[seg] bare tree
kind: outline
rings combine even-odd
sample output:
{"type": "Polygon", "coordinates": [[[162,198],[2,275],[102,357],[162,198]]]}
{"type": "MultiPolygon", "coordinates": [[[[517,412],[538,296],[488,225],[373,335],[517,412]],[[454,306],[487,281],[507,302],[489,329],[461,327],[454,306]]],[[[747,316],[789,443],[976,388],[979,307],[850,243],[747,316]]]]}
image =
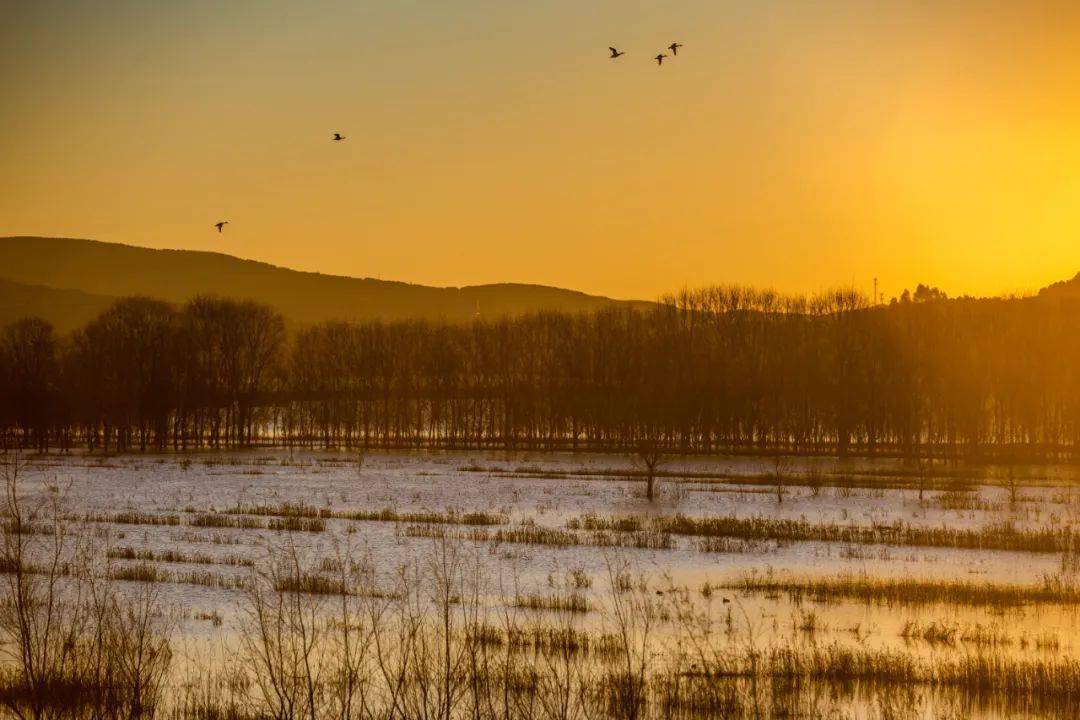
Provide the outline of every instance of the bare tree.
{"type": "Polygon", "coordinates": [[[644,438],[637,441],[635,458],[643,468],[646,478],[646,496],[651,503],[655,498],[655,482],[658,470],[665,461],[665,456],[658,442],[651,438],[644,438]]]}
{"type": "Polygon", "coordinates": [[[930,476],[932,471],[932,461],[923,459],[922,457],[917,457],[916,462],[915,475],[918,492],[918,499],[921,505],[924,499],[924,492],[928,485],[930,476]]]}
{"type": "Polygon", "coordinates": [[[611,614],[611,633],[616,639],[617,663],[607,683],[610,695],[608,699],[608,709],[611,715],[629,720],[637,720],[645,715],[648,684],[654,654],[650,647],[660,608],[643,580],[627,592],[619,591],[617,576],[627,573],[627,568],[608,560],[611,614]]]}
{"type": "Polygon", "coordinates": [[[23,464],[17,455],[2,458],[4,520],[0,534],[0,564],[5,570],[0,588],[0,645],[12,662],[12,676],[8,680],[16,691],[0,694],[0,700],[15,717],[41,719],[62,716],[75,709],[92,718],[133,718],[152,717],[163,695],[171,660],[168,619],[151,584],[134,593],[122,594],[111,584],[109,572],[98,575],[87,543],[67,527],[60,489],[47,486],[35,496],[22,487],[23,464]]]}
{"type": "Polygon", "coordinates": [[[1004,458],[1005,462],[1005,475],[1001,481],[1004,488],[1008,493],[1010,508],[1015,509],[1018,501],[1019,485],[1019,481],[1016,470],[1016,457],[1014,453],[1007,451],[1004,458]]]}
{"type": "Polygon", "coordinates": [[[773,455],[772,470],[772,474],[776,493],[777,503],[781,503],[786,492],[785,487],[785,479],[792,466],[792,462],[789,457],[779,454],[773,455]]]}
{"type": "Polygon", "coordinates": [[[8,439],[4,426],[17,428],[22,436],[15,446],[20,447],[32,441],[41,452],[48,449],[50,424],[55,422],[58,408],[56,346],[52,326],[37,318],[26,318],[0,330],[0,447],[7,449],[8,439]]]}
{"type": "Polygon", "coordinates": [[[318,593],[302,592],[307,576],[297,549],[291,545],[287,552],[275,557],[264,575],[254,574],[247,590],[246,616],[241,628],[241,643],[250,673],[263,705],[272,717],[278,720],[315,719],[320,711],[318,690],[323,677],[322,655],[326,635],[321,615],[326,596],[318,593]]]}

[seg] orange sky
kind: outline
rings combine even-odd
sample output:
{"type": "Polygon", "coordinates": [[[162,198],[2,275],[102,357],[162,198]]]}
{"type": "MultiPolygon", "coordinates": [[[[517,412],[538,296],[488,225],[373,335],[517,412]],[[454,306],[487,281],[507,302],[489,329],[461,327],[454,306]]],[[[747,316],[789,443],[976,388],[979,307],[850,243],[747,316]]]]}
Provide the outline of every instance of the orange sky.
{"type": "Polygon", "coordinates": [[[464,0],[201,0],[179,3],[138,0],[37,0],[4,7],[0,35],[0,234],[64,235],[160,247],[218,250],[302,269],[447,285],[503,281],[539,282],[623,297],[649,297],[686,285],[737,281],[798,291],[853,283],[868,290],[875,275],[888,295],[925,281],[955,292],[987,294],[1036,288],[1080,271],[1080,3],[1069,1],[900,0],[562,0],[523,2],[464,0]],[[674,39],[686,46],[660,69],[649,58],[674,39]],[[629,52],[617,62],[606,58],[609,43],[629,52]],[[210,225],[221,218],[232,222],[219,237],[210,225]],[[341,145],[328,141],[335,129],[349,136],[341,145]]]}

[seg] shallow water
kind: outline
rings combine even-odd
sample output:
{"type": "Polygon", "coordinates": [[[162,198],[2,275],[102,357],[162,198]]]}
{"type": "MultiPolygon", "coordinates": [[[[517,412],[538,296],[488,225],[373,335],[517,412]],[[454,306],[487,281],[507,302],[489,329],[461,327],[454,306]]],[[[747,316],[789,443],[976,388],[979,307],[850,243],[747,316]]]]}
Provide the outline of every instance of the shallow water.
{"type": "MultiPolygon", "coordinates": [[[[771,471],[771,461],[757,458],[696,458],[668,463],[656,503],[644,499],[642,481],[621,475],[634,470],[633,460],[622,456],[483,453],[368,453],[361,464],[346,453],[265,451],[245,453],[107,457],[31,457],[24,488],[32,492],[44,483],[61,487],[69,512],[88,515],[133,511],[181,515],[255,505],[302,504],[339,512],[391,509],[401,512],[481,511],[506,514],[512,523],[530,522],[560,530],[580,515],[664,515],[764,517],[863,525],[902,523],[925,527],[975,528],[1005,521],[1027,528],[1080,526],[1080,493],[1073,493],[1074,467],[1040,466],[1019,469],[1025,483],[1016,506],[1010,508],[1001,468],[946,466],[950,482],[974,485],[961,510],[944,508],[942,490],[927,490],[921,503],[916,490],[890,487],[912,478],[899,460],[802,459],[791,463],[784,500],[778,504],[774,490],[754,478],[771,471]],[[810,471],[826,485],[815,489],[802,484],[810,471]],[[828,487],[840,481],[872,487],[828,487]]],[[[661,593],[684,587],[698,608],[711,614],[718,625],[735,622],[765,645],[794,642],[905,650],[923,657],[980,652],[980,643],[932,643],[900,637],[907,623],[943,622],[962,632],[976,626],[999,640],[998,650],[1020,657],[1077,656],[1080,616],[1075,606],[1045,605],[1001,608],[952,605],[885,606],[846,601],[797,604],[786,598],[719,589],[706,599],[700,588],[733,583],[752,571],[782,578],[864,573],[877,577],[909,577],[1035,584],[1061,569],[1060,554],[812,542],[768,543],[747,552],[702,552],[695,538],[677,537],[674,550],[652,550],[570,547],[463,541],[488,578],[487,602],[494,607],[521,593],[547,594],[564,587],[569,571],[587,574],[592,586],[578,591],[599,609],[608,602],[610,568],[626,566],[649,578],[650,587],[661,593]]],[[[219,559],[238,555],[262,564],[273,550],[293,546],[312,566],[343,551],[366,557],[382,578],[430,553],[434,540],[406,536],[400,523],[327,519],[325,532],[281,532],[252,529],[90,523],[106,546],[204,554],[219,559]]],[[[164,600],[184,609],[180,643],[191,657],[226,651],[235,638],[241,591],[167,582],[161,586],[164,600]],[[220,614],[221,625],[193,618],[198,614],[220,614]]],[[[208,570],[218,575],[244,578],[253,571],[243,566],[159,563],[171,571],[208,570]]],[[[603,613],[588,613],[580,622],[588,629],[603,613]]]]}

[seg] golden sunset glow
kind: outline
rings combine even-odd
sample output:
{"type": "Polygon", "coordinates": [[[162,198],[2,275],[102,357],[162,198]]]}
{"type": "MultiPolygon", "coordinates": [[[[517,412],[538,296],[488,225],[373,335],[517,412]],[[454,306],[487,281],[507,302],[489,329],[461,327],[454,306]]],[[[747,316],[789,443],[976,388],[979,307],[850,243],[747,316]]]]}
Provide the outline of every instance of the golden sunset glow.
{"type": "Polygon", "coordinates": [[[1080,267],[1080,18],[1076,2],[929,1],[617,2],[345,1],[99,2],[18,2],[6,7],[0,20],[0,235],[66,235],[155,247],[215,250],[301,269],[441,285],[513,281],[543,283],[620,297],[650,298],[685,285],[735,281],[802,292],[847,283],[868,290],[876,275],[886,296],[925,281],[959,295],[1030,291],[1074,274],[1080,267]],[[660,68],[650,58],[674,40],[685,46],[660,68]],[[609,44],[628,52],[616,61],[606,57],[609,44]],[[211,225],[224,218],[231,222],[220,236],[211,225]]]}
{"type": "Polygon", "coordinates": [[[0,0],[0,720],[1064,720],[1080,713],[1080,0],[0,0]]]}

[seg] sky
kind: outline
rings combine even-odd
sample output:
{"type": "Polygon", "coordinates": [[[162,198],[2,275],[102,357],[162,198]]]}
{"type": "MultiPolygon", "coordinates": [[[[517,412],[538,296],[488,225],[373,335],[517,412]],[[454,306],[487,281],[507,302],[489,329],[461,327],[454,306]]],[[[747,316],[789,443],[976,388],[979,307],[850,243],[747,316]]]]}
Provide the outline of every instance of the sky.
{"type": "Polygon", "coordinates": [[[214,250],[305,270],[452,286],[497,282],[534,282],[627,298],[649,298],[687,286],[740,283],[804,293],[846,284],[869,291],[876,276],[886,297],[923,281],[959,295],[1026,292],[1080,272],[1080,4],[1072,0],[311,0],[186,0],[15,0],[0,6],[0,233],[79,237],[153,247],[214,250]],[[659,68],[651,58],[675,40],[685,46],[659,68]],[[628,53],[610,61],[609,44],[628,53]],[[229,220],[221,235],[211,225],[229,220]]]}

